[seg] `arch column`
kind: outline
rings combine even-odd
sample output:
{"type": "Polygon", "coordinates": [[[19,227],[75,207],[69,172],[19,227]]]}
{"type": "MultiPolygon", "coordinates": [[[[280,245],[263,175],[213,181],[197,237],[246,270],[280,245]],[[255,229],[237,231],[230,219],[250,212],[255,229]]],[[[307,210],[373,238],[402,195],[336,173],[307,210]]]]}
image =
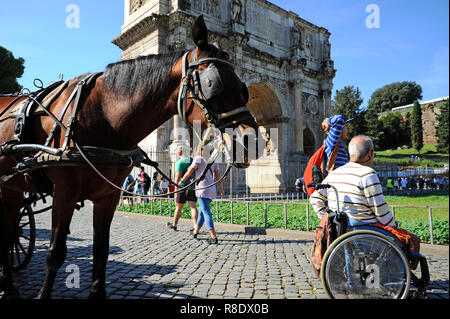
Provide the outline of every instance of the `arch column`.
{"type": "Polygon", "coordinates": [[[300,79],[296,79],[294,82],[294,123],[294,129],[295,152],[304,152],[303,129],[304,131],[303,114],[302,87],[303,81],[300,79]]]}

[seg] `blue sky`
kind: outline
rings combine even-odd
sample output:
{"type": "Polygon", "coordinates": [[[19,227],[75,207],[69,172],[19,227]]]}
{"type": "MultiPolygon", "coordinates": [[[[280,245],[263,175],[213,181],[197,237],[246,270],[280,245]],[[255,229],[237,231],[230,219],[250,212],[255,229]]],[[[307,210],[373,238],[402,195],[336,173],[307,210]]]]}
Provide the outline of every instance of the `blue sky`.
{"type": "MultiPolygon", "coordinates": [[[[327,29],[331,34],[331,55],[337,70],[333,90],[340,89],[347,85],[352,85],[360,89],[366,105],[372,93],[378,88],[395,81],[415,81],[423,87],[423,101],[449,95],[449,2],[445,0],[424,1],[420,0],[304,0],[300,1],[284,0],[273,0],[272,2],[282,8],[296,13],[302,18],[327,29]],[[366,19],[372,12],[366,13],[366,7],[373,3],[379,7],[379,28],[367,28],[366,19]]],[[[59,73],[63,73],[66,80],[82,73],[100,71],[109,63],[120,60],[121,50],[110,42],[120,34],[123,21],[123,0],[89,0],[29,0],[8,2],[6,11],[4,5],[0,13],[0,45],[12,51],[14,55],[25,59],[25,72],[19,83],[25,87],[33,88],[32,80],[37,77],[41,78],[45,84],[57,79],[59,73]],[[80,28],[66,28],[66,18],[71,14],[66,12],[66,7],[71,4],[76,4],[80,9],[80,28]]]]}

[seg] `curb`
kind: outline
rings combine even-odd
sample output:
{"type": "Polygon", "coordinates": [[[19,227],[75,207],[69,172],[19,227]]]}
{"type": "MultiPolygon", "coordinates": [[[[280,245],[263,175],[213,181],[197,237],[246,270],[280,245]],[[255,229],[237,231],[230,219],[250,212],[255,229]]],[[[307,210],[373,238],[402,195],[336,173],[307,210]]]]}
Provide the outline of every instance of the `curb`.
{"type": "MultiPolygon", "coordinates": [[[[300,231],[281,229],[275,229],[243,225],[230,224],[214,222],[215,227],[218,231],[237,232],[255,235],[264,235],[271,238],[277,238],[313,242],[314,238],[314,231],[300,231]]],[[[449,257],[449,246],[443,245],[434,245],[421,243],[420,248],[421,253],[434,255],[438,256],[449,257]]],[[[137,218],[141,218],[153,221],[164,222],[172,222],[173,217],[153,215],[149,215],[127,212],[116,211],[115,214],[123,216],[127,216],[137,218]]],[[[179,224],[191,226],[193,222],[189,219],[180,218],[179,224]]]]}

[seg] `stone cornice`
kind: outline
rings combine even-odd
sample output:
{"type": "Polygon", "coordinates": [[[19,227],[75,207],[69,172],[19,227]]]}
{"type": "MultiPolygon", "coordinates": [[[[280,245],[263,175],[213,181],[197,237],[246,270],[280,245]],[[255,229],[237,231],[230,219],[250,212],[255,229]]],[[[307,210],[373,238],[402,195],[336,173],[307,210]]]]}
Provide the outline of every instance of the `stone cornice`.
{"type": "Polygon", "coordinates": [[[131,27],[125,31],[119,36],[112,40],[111,42],[116,45],[121,49],[124,50],[139,40],[146,35],[150,33],[155,30],[158,26],[167,22],[167,16],[153,13],[153,14],[144,18],[131,27]]]}

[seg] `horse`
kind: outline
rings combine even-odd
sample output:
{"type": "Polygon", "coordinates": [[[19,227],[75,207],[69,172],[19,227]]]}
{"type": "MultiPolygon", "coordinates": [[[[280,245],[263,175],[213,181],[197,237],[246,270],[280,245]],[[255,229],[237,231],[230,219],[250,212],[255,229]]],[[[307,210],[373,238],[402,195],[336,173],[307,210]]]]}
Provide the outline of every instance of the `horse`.
{"type": "MultiPolygon", "coordinates": [[[[215,114],[229,114],[222,117],[241,131],[251,128],[258,133],[258,125],[250,112],[242,109],[248,101],[248,90],[228,62],[229,55],[216,44],[208,42],[208,30],[202,16],[198,16],[191,30],[195,46],[193,50],[145,56],[109,64],[101,75],[95,78],[88,93],[82,98],[72,126],[72,138],[68,146],[73,147],[75,142],[79,144],[119,150],[132,150],[149,134],[176,114],[180,114],[179,100],[180,90],[195,82],[195,77],[185,78],[186,63],[191,64],[191,69],[197,77],[212,71],[221,79],[221,86],[206,100],[184,98],[185,108],[182,115],[187,123],[192,125],[194,121],[200,121],[202,128],[210,127],[215,114]]],[[[50,298],[57,272],[65,260],[67,251],[66,241],[72,217],[78,202],[88,200],[93,202],[93,266],[89,297],[95,299],[106,299],[105,276],[109,250],[110,228],[114,213],[120,197],[120,191],[109,184],[90,167],[82,166],[53,166],[40,169],[51,184],[53,201],[50,245],[46,257],[47,271],[42,287],[37,295],[38,299],[50,298]]],[[[35,193],[40,190],[21,173],[1,185],[0,192],[0,291],[4,290],[4,298],[20,297],[18,290],[14,287],[8,257],[8,251],[16,218],[24,199],[24,192],[35,193]]],[[[28,120],[31,143],[42,144],[47,140],[56,120],[45,114],[28,120]]],[[[9,104],[20,103],[25,97],[16,100],[12,97],[0,97],[0,145],[14,137],[15,120],[7,117],[5,110],[9,104]]],[[[54,115],[60,113],[83,76],[69,80],[67,86],[48,108],[54,115]]],[[[133,168],[100,167],[99,172],[115,185],[121,185],[133,168]]],[[[17,165],[17,158],[0,153],[0,177],[17,165]]],[[[75,108],[75,101],[71,101],[61,121],[69,127],[71,111],[75,108]]],[[[64,134],[56,135],[50,146],[57,148],[64,144],[64,134]]],[[[233,142],[246,143],[242,138],[233,136],[233,142]]],[[[245,157],[242,167],[249,166],[249,159],[245,157]]],[[[223,133],[224,127],[218,126],[223,133]]]]}

